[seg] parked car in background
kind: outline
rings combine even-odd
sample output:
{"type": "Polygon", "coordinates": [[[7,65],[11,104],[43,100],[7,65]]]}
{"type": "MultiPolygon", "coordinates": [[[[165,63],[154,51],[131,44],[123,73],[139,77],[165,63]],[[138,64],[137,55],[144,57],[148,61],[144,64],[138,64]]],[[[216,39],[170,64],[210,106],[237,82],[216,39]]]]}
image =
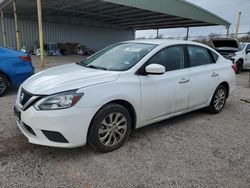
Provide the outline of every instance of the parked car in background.
{"type": "Polygon", "coordinates": [[[246,68],[250,68],[250,43],[242,43],[240,46],[240,51],[236,52],[234,56],[232,57],[234,61],[237,66],[237,71],[235,72],[239,74],[242,70],[246,68]]]}
{"type": "Polygon", "coordinates": [[[2,47],[0,47],[0,97],[4,95],[6,91],[9,87],[17,87],[21,85],[24,81],[32,75],[34,74],[34,68],[32,64],[30,55],[26,53],[2,47]]]}
{"type": "Polygon", "coordinates": [[[235,75],[231,62],[209,47],[196,42],[169,40],[139,40],[119,43],[109,46],[83,61],[71,64],[55,67],[39,73],[26,80],[19,89],[14,109],[16,114],[18,127],[31,143],[49,146],[70,148],[81,146],[87,143],[94,149],[101,152],[108,152],[117,149],[127,140],[132,129],[135,129],[198,109],[205,108],[212,113],[220,113],[224,107],[227,99],[235,88],[235,75]]]}
{"type": "Polygon", "coordinates": [[[229,38],[216,38],[211,40],[212,47],[223,56],[227,59],[228,59],[232,61],[234,60],[233,57],[237,51],[238,52],[240,50],[240,46],[238,41],[237,39],[229,38]]]}
{"type": "Polygon", "coordinates": [[[55,43],[48,43],[44,45],[44,48],[47,56],[58,56],[63,55],[60,53],[60,49],[59,49],[57,44],[55,43]]]}
{"type": "Polygon", "coordinates": [[[95,52],[95,51],[83,45],[78,45],[77,48],[77,54],[80,55],[84,55],[89,56],[94,54],[95,52]]]}

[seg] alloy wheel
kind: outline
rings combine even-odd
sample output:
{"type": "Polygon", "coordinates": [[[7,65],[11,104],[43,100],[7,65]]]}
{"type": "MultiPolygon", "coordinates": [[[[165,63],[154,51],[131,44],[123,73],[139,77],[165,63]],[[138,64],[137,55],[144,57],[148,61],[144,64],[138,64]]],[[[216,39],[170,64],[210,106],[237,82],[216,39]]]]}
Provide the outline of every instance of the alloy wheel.
{"type": "Polygon", "coordinates": [[[222,89],[219,89],[215,95],[214,102],[214,108],[219,111],[224,106],[226,98],[226,94],[224,90],[225,89],[220,88],[222,89]]]}
{"type": "Polygon", "coordinates": [[[4,80],[1,76],[0,79],[0,92],[1,94],[4,90],[5,92],[6,86],[6,85],[4,80]]]}
{"type": "Polygon", "coordinates": [[[128,129],[128,124],[126,119],[124,115],[120,113],[110,113],[109,115],[104,118],[100,126],[98,134],[99,134],[99,139],[100,141],[104,146],[111,147],[116,145],[119,144],[124,137],[126,133],[127,127],[128,129]]]}

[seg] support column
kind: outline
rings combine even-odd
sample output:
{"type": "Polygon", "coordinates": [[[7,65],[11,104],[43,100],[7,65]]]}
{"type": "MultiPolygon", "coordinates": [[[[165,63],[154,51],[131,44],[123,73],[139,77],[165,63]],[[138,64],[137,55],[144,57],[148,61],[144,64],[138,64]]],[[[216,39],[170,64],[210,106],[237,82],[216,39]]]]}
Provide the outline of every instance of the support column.
{"type": "Polygon", "coordinates": [[[15,25],[16,35],[16,49],[19,50],[20,50],[20,38],[18,24],[18,20],[16,8],[16,0],[13,0],[13,4],[14,16],[15,25]]]}
{"type": "Polygon", "coordinates": [[[37,9],[38,19],[39,35],[40,51],[40,61],[41,67],[42,67],[46,66],[44,64],[44,39],[43,30],[42,15],[42,11],[41,0],[37,0],[37,9]]]}
{"type": "Polygon", "coordinates": [[[157,29],[157,34],[156,38],[159,39],[159,29],[157,29]]]}
{"type": "Polygon", "coordinates": [[[2,30],[3,44],[5,48],[7,46],[6,35],[5,29],[4,18],[3,10],[1,10],[1,22],[2,30]]]}
{"type": "Polygon", "coordinates": [[[226,27],[227,31],[226,37],[229,37],[229,32],[230,26],[228,26],[226,27]]]}
{"type": "Polygon", "coordinates": [[[189,27],[187,27],[186,40],[190,39],[189,38],[189,27]]]}

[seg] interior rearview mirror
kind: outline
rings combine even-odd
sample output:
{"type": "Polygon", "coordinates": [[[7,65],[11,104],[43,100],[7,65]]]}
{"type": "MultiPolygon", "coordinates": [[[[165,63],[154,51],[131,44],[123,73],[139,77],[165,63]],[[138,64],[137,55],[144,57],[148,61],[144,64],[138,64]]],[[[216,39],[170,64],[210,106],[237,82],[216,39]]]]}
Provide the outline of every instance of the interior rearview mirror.
{"type": "Polygon", "coordinates": [[[164,66],[157,64],[152,64],[148,65],[145,69],[147,74],[164,74],[165,72],[166,71],[164,66]]]}

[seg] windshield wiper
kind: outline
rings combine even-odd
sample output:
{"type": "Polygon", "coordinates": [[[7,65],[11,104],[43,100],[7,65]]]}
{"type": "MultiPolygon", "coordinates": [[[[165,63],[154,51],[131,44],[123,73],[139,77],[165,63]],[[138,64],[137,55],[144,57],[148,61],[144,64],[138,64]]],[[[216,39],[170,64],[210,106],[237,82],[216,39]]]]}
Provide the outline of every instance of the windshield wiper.
{"type": "Polygon", "coordinates": [[[83,63],[85,61],[79,61],[75,63],[78,65],[84,66],[83,63]]]}
{"type": "Polygon", "coordinates": [[[87,65],[86,67],[97,69],[102,70],[108,70],[106,68],[92,65],[87,65]]]}
{"type": "Polygon", "coordinates": [[[97,69],[102,70],[108,70],[106,68],[93,65],[88,65],[84,64],[84,61],[80,61],[75,63],[78,65],[83,66],[89,68],[97,69]]]}

